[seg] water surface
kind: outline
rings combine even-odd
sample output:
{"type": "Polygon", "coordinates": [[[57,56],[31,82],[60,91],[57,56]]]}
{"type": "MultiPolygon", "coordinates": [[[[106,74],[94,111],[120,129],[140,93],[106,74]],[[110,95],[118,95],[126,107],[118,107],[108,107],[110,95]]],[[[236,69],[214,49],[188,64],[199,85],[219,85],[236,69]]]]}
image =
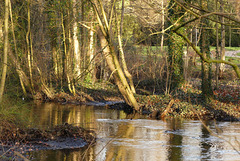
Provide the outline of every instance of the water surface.
{"type": "MultiPolygon", "coordinates": [[[[76,161],[85,160],[108,161],[112,160],[135,161],[147,161],[184,160],[188,161],[209,160],[240,160],[240,155],[225,141],[216,137],[209,135],[209,133],[199,121],[174,119],[162,120],[153,120],[136,116],[128,115],[122,111],[112,110],[103,107],[85,106],[62,105],[51,103],[45,103],[31,108],[30,115],[32,122],[31,126],[36,126],[42,128],[47,128],[55,125],[62,124],[66,122],[72,124],[78,125],[90,129],[94,129],[97,134],[97,140],[96,145],[90,148],[83,148],[71,150],[57,150],[37,151],[29,154],[33,156],[33,160],[46,161],[76,161]]],[[[240,122],[217,122],[217,131],[213,120],[206,123],[213,131],[218,132],[218,135],[228,140],[238,149],[239,149],[238,139],[240,141],[240,122]]]]}

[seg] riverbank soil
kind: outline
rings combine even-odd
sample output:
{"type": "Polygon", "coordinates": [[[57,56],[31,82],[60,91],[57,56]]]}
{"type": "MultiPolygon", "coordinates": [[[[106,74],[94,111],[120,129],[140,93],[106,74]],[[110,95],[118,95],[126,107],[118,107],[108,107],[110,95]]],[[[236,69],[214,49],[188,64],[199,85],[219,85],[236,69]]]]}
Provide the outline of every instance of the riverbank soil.
{"type": "Polygon", "coordinates": [[[227,82],[220,84],[218,88],[214,90],[214,98],[211,103],[207,103],[203,102],[200,89],[200,80],[195,80],[194,84],[188,84],[176,90],[174,94],[166,96],[167,95],[137,95],[138,100],[141,104],[144,111],[149,111],[149,117],[160,119],[166,117],[177,117],[195,119],[214,119],[220,121],[239,121],[240,115],[240,87],[239,82],[227,82]]]}
{"type": "Polygon", "coordinates": [[[1,124],[0,129],[0,139],[1,143],[0,150],[0,160],[18,160],[31,159],[30,157],[25,154],[30,151],[41,150],[73,149],[80,148],[86,146],[90,146],[94,144],[96,139],[96,135],[93,131],[87,130],[83,128],[65,123],[64,125],[58,125],[51,129],[45,130],[30,128],[22,129],[24,128],[18,128],[12,124],[1,124]]]}
{"type": "MultiPolygon", "coordinates": [[[[240,117],[240,83],[237,79],[234,81],[225,80],[227,81],[222,80],[218,87],[213,90],[214,94],[214,98],[211,103],[206,103],[202,101],[201,92],[201,82],[200,78],[194,78],[180,88],[177,89],[170,94],[166,95],[161,92],[157,91],[156,88],[144,83],[143,84],[139,83],[135,96],[141,108],[138,112],[142,114],[147,114],[151,118],[155,119],[159,119],[167,117],[177,117],[195,119],[215,119],[221,121],[238,121],[240,117]]],[[[118,92],[117,87],[112,84],[107,84],[96,85],[93,87],[84,88],[81,92],[77,92],[77,95],[73,96],[73,95],[61,92],[56,94],[53,100],[47,100],[50,101],[54,101],[63,104],[81,104],[98,105],[119,110],[120,109],[126,110],[128,113],[134,110],[127,110],[131,108],[125,104],[120,103],[114,104],[109,104],[109,102],[119,102],[124,101],[120,93],[118,92]]],[[[226,78],[230,77],[229,74],[231,72],[227,72],[226,78]]]]}

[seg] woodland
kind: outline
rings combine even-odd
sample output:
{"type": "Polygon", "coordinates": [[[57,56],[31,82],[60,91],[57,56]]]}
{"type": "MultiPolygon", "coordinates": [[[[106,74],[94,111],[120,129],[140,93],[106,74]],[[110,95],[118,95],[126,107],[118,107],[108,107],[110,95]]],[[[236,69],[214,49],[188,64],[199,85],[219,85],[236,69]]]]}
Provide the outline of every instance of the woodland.
{"type": "Polygon", "coordinates": [[[36,129],[29,129],[21,131],[20,127],[24,127],[24,118],[19,111],[25,105],[36,101],[47,102],[55,102],[60,104],[93,105],[102,102],[106,108],[121,109],[131,112],[146,115],[153,119],[162,119],[172,117],[177,117],[193,119],[213,119],[221,121],[239,121],[240,113],[240,1],[231,0],[98,0],[1,0],[0,7],[0,131],[0,143],[17,140],[32,140],[37,139],[48,140],[52,138],[64,136],[85,137],[86,142],[90,144],[96,140],[94,132],[67,124],[56,127],[50,131],[43,131],[36,129]],[[106,104],[110,101],[114,104],[106,104]]]}
{"type": "Polygon", "coordinates": [[[0,54],[1,68],[0,100],[2,111],[11,107],[17,102],[36,100],[75,104],[81,104],[91,102],[117,101],[122,100],[126,103],[124,107],[119,104],[119,108],[129,108],[136,112],[148,114],[152,117],[158,119],[168,116],[192,118],[201,118],[237,121],[240,116],[239,109],[240,98],[239,85],[240,71],[239,67],[240,61],[240,41],[239,37],[240,25],[240,2],[233,0],[134,0],[50,0],[2,0],[0,7],[0,54]]]}

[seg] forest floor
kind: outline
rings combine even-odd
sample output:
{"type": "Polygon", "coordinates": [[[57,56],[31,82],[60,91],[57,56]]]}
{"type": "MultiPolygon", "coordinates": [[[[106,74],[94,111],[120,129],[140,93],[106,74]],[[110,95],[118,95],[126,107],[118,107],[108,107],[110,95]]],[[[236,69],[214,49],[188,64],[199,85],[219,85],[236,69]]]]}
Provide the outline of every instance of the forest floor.
{"type": "MultiPolygon", "coordinates": [[[[219,87],[213,90],[214,95],[214,99],[210,103],[206,103],[202,101],[201,90],[201,80],[198,78],[194,78],[182,87],[176,90],[168,95],[163,94],[163,92],[154,92],[157,94],[153,94],[155,88],[148,84],[143,85],[139,85],[136,90],[137,90],[137,94],[135,94],[137,101],[141,107],[139,113],[149,115],[150,118],[159,119],[166,117],[177,117],[195,119],[215,119],[221,121],[240,121],[240,83],[238,80],[232,81],[227,81],[221,80],[221,83],[219,83],[219,87]]],[[[131,112],[130,107],[125,104],[123,99],[121,95],[118,91],[117,87],[112,84],[96,84],[95,86],[86,88],[81,87],[82,92],[78,92],[78,95],[74,96],[64,93],[60,93],[56,94],[54,101],[63,104],[82,104],[98,106],[104,106],[107,108],[128,110],[128,112],[131,112]]]]}
{"type": "Polygon", "coordinates": [[[148,111],[150,117],[160,119],[164,117],[177,117],[193,119],[214,119],[220,121],[240,121],[240,82],[235,81],[231,82],[229,81],[220,83],[218,88],[213,90],[214,98],[210,103],[206,103],[202,101],[201,90],[200,91],[201,85],[201,79],[192,79],[190,83],[176,90],[174,94],[166,96],[167,95],[138,95],[137,99],[143,107],[143,111],[148,111]]]}

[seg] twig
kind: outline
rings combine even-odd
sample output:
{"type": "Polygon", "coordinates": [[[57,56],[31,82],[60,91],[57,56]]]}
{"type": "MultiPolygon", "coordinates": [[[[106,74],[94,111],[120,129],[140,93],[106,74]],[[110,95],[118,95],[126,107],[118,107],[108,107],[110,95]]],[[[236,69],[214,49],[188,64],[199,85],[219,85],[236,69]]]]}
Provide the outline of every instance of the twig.
{"type": "Polygon", "coordinates": [[[24,156],[18,152],[16,151],[14,151],[14,154],[18,156],[24,160],[25,161],[31,161],[28,159],[24,156]]]}
{"type": "Polygon", "coordinates": [[[103,147],[96,155],[97,157],[103,150],[104,149],[112,142],[114,141],[112,140],[116,140],[114,139],[121,137],[119,136],[113,138],[109,141],[108,141],[106,145],[104,146],[103,147]]]}
{"type": "Polygon", "coordinates": [[[167,107],[161,115],[161,118],[164,118],[167,114],[170,109],[174,103],[175,101],[173,98],[169,103],[167,107]]]}
{"type": "Polygon", "coordinates": [[[87,152],[91,146],[94,142],[96,138],[96,136],[94,140],[93,138],[91,142],[89,145],[86,150],[85,149],[82,159],[81,157],[81,161],[84,159],[87,153],[87,152]]]}
{"type": "Polygon", "coordinates": [[[203,121],[196,110],[192,107],[193,112],[197,115],[198,119],[200,120],[202,124],[205,128],[210,134],[211,135],[221,139],[228,143],[240,156],[240,153],[232,143],[228,140],[227,140],[224,138],[213,132],[203,121]]]}

